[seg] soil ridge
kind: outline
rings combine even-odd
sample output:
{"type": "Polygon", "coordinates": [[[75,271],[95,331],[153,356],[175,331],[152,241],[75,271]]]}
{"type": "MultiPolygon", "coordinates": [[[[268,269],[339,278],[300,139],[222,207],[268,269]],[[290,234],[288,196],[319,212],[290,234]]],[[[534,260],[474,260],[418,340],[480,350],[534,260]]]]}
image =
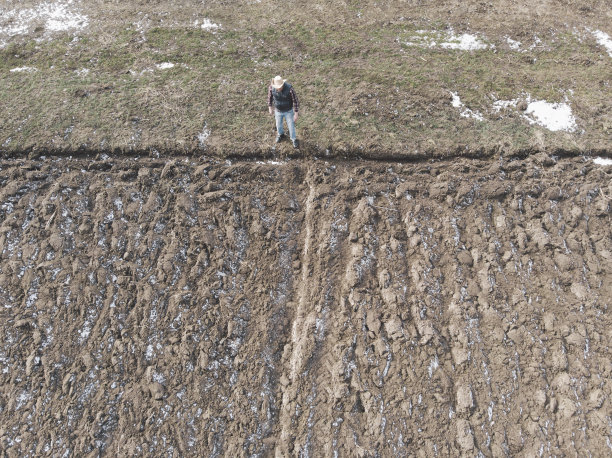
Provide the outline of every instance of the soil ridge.
{"type": "Polygon", "coordinates": [[[396,163],[416,163],[425,161],[463,158],[468,159],[478,159],[495,158],[502,154],[506,157],[523,159],[538,154],[545,154],[559,158],[567,158],[584,156],[612,158],[612,150],[608,148],[591,149],[539,148],[516,149],[495,148],[472,150],[458,147],[454,150],[442,150],[434,149],[420,152],[402,153],[378,151],[374,149],[352,150],[337,150],[333,148],[322,149],[305,146],[298,151],[287,150],[279,151],[274,147],[266,149],[238,152],[234,150],[222,151],[200,150],[188,150],[172,148],[124,149],[105,150],[84,148],[75,150],[65,149],[27,149],[8,152],[0,150],[0,159],[26,159],[34,161],[41,158],[52,157],[79,159],[89,159],[102,162],[106,159],[129,158],[171,159],[190,158],[197,158],[208,160],[252,162],[256,161],[309,159],[314,160],[389,162],[396,163]]]}

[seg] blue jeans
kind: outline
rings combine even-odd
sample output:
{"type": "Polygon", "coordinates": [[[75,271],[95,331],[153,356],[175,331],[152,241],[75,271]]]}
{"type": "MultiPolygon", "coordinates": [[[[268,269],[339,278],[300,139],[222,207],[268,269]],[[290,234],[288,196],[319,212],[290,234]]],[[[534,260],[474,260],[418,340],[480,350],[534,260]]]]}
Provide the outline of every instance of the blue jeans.
{"type": "Polygon", "coordinates": [[[296,140],[296,132],[294,118],[294,110],[292,109],[286,112],[281,112],[275,109],[275,116],[277,132],[279,136],[284,134],[283,123],[283,119],[286,120],[289,133],[291,140],[296,140]]]}

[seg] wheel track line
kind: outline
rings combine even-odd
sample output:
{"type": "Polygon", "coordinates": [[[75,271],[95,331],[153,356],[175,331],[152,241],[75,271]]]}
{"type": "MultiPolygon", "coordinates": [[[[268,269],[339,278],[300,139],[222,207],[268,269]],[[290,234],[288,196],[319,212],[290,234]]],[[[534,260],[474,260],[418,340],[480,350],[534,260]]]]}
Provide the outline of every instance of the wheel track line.
{"type": "Polygon", "coordinates": [[[309,340],[312,336],[310,329],[314,327],[316,318],[315,313],[308,313],[309,299],[312,289],[312,283],[309,279],[310,264],[310,254],[312,242],[314,221],[313,214],[313,204],[316,194],[316,186],[313,181],[313,168],[309,167],[306,177],[306,183],[309,188],[308,195],[305,202],[305,210],[304,220],[305,232],[301,258],[302,262],[301,271],[301,281],[297,291],[297,308],[292,326],[291,337],[292,348],[288,366],[289,376],[289,384],[283,389],[282,404],[280,419],[281,430],[280,442],[277,446],[276,456],[285,456],[286,450],[281,450],[279,446],[284,449],[288,443],[291,432],[291,416],[294,411],[293,406],[297,393],[296,385],[299,381],[298,376],[303,366],[305,359],[304,352],[309,340]]]}
{"type": "Polygon", "coordinates": [[[298,291],[298,306],[292,328],[292,338],[293,350],[290,362],[290,380],[293,384],[296,378],[296,374],[300,368],[298,364],[302,362],[302,348],[305,343],[304,341],[307,336],[305,332],[308,328],[309,324],[314,324],[314,317],[309,316],[304,321],[304,316],[308,302],[308,296],[310,289],[308,280],[310,267],[310,250],[312,242],[313,220],[312,216],[315,193],[316,188],[313,184],[310,176],[311,172],[309,169],[307,180],[306,180],[309,187],[309,193],[305,205],[305,217],[304,219],[306,231],[302,253],[301,282],[298,291]]]}

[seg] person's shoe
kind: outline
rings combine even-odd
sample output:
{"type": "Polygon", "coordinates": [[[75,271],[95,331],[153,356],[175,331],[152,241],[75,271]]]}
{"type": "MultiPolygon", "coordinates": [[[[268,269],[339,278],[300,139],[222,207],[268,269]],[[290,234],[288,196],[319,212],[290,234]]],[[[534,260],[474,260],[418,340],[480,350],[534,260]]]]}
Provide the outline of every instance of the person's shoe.
{"type": "Polygon", "coordinates": [[[280,143],[284,137],[284,135],[277,135],[275,141],[275,143],[280,143]]]}
{"type": "Polygon", "coordinates": [[[292,141],[293,147],[297,149],[298,147],[299,149],[299,143],[297,139],[293,139],[292,141]]]}

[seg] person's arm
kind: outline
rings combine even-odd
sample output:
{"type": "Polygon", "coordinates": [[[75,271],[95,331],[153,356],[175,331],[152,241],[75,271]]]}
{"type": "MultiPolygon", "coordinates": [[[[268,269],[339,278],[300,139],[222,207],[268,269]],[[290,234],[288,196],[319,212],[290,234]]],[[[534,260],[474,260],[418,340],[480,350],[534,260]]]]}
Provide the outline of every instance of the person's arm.
{"type": "Polygon", "coordinates": [[[295,91],[292,86],[290,90],[290,92],[293,102],[294,117],[294,121],[297,121],[299,114],[298,115],[299,109],[299,100],[295,91]]]}
{"type": "Polygon", "coordinates": [[[267,103],[269,108],[269,113],[272,114],[274,113],[273,100],[272,88],[273,87],[269,86],[268,91],[267,103]]]}

